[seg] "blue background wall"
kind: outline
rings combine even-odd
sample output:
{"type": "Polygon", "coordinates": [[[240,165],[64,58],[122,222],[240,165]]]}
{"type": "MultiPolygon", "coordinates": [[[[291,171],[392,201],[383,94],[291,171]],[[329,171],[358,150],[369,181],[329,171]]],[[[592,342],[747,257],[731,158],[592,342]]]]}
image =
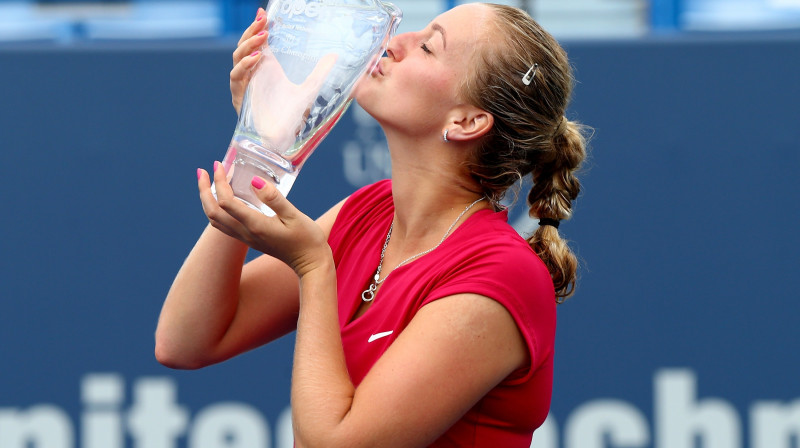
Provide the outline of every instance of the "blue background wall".
{"type": "MultiPolygon", "coordinates": [[[[795,177],[799,170],[800,35],[719,38],[702,36],[618,42],[577,42],[567,44],[579,80],[569,116],[595,127],[596,133],[574,219],[561,227],[584,262],[577,295],[560,308],[552,418],[535,440],[543,447],[689,447],[693,436],[705,447],[768,447],[767,425],[755,430],[767,401],[783,409],[784,423],[771,448],[790,447],[791,434],[800,439],[800,375],[798,325],[800,188],[795,177]]],[[[233,41],[150,46],[8,47],[0,50],[0,196],[0,448],[22,447],[24,419],[49,408],[72,429],[49,441],[31,435],[32,446],[116,448],[93,440],[118,440],[118,446],[246,446],[233,423],[217,425],[231,433],[228,438],[187,437],[208,408],[226,401],[261,416],[275,446],[285,446],[278,420],[288,404],[292,342],[290,337],[218,366],[188,373],[161,367],[153,358],[153,334],[161,303],[173,277],[206,222],[196,196],[195,169],[222,157],[235,124],[227,83],[233,41]],[[163,383],[187,419],[171,435],[146,441],[133,429],[146,384],[163,383]],[[124,396],[93,398],[86,385],[92,374],[108,374],[124,396]],[[122,437],[89,435],[92,415],[117,416],[122,437]]],[[[386,176],[380,131],[353,108],[307,163],[289,197],[298,207],[314,217],[361,184],[386,176]]],[[[517,207],[514,217],[519,222],[525,211],[517,207]]]]}

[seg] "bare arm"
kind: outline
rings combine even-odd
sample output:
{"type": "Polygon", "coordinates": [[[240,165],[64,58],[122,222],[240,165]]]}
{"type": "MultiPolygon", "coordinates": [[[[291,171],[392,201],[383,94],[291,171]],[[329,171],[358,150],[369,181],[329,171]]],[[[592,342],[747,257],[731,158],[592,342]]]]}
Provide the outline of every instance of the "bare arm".
{"type": "Polygon", "coordinates": [[[256,190],[259,198],[277,213],[276,218],[266,218],[242,204],[224,201],[220,205],[252,232],[271,242],[265,250],[290,265],[300,278],[299,313],[292,380],[292,410],[296,445],[303,448],[330,447],[426,447],[442,434],[490,390],[527,361],[528,354],[522,337],[512,317],[502,305],[486,297],[473,294],[460,294],[440,299],[423,307],[356,388],[350,380],[343,351],[338,318],[336,274],[330,249],[319,227],[299,212],[270,185],[256,190]]]}
{"type": "MultiPolygon", "coordinates": [[[[212,221],[200,237],[178,273],[163,305],[156,332],[155,356],[162,364],[175,368],[193,369],[217,363],[281,337],[295,328],[298,314],[298,281],[295,272],[281,261],[264,254],[242,267],[248,250],[247,244],[227,235],[213,225],[228,226],[232,219],[220,208],[210,192],[210,180],[205,172],[201,170],[198,182],[204,209],[212,221]]],[[[319,218],[317,222],[326,239],[344,200],[319,218]]],[[[226,185],[223,173],[216,185],[226,185]]]]}
{"type": "Polygon", "coordinates": [[[301,310],[298,325],[292,385],[292,412],[297,447],[305,448],[328,447],[426,447],[440,436],[494,387],[525,362],[527,351],[521,335],[508,311],[495,301],[479,295],[465,294],[443,298],[423,307],[408,326],[373,367],[358,387],[354,388],[347,373],[333,308],[330,304],[329,275],[318,272],[301,279],[301,310]]]}
{"type": "MultiPolygon", "coordinates": [[[[295,272],[282,262],[268,255],[263,255],[243,266],[249,245],[229,235],[235,235],[233,220],[220,208],[210,193],[208,175],[200,170],[198,183],[204,208],[211,222],[202,234],[177,275],[164,303],[157,328],[155,354],[161,363],[174,368],[197,368],[219,362],[278,338],[295,329],[298,313],[298,281],[295,272]]],[[[230,90],[234,107],[239,114],[243,97],[254,68],[262,57],[261,48],[267,43],[266,12],[260,7],[255,19],[242,35],[233,54],[233,68],[230,74],[230,90]]],[[[316,220],[327,238],[343,201],[316,220]]],[[[223,175],[216,185],[227,184],[223,175]]]]}

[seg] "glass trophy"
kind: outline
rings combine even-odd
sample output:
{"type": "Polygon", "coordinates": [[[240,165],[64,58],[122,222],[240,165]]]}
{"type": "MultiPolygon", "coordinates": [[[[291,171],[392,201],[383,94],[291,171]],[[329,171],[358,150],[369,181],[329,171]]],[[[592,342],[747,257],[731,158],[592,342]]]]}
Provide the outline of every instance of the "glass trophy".
{"type": "Polygon", "coordinates": [[[223,162],[227,177],[237,198],[268,216],[275,213],[258,200],[250,185],[256,175],[274,183],[283,196],[287,195],[304,163],[341,117],[352,101],[352,94],[357,83],[374,68],[384,52],[402,17],[401,11],[393,4],[377,0],[271,0],[267,8],[268,40],[261,50],[261,58],[254,69],[243,99],[239,119],[223,162]]]}

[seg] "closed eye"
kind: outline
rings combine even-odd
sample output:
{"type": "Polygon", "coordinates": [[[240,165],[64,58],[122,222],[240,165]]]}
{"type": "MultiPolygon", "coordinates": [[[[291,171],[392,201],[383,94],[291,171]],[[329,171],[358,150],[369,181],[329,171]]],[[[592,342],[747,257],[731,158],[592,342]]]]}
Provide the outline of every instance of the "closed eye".
{"type": "Polygon", "coordinates": [[[428,47],[426,43],[422,43],[421,45],[421,49],[426,53],[428,54],[432,54],[432,52],[428,47]]]}

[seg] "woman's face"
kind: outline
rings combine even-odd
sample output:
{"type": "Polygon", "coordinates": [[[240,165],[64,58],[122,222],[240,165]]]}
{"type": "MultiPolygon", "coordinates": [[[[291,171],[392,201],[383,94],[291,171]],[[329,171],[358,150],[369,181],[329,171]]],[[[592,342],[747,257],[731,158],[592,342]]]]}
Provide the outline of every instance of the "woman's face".
{"type": "Polygon", "coordinates": [[[458,90],[465,76],[469,75],[473,54],[481,49],[484,26],[493,13],[488,6],[481,4],[467,4],[448,11],[439,16],[421,31],[396,35],[389,44],[386,57],[382,58],[377,67],[358,87],[356,98],[360,105],[384,126],[414,135],[423,135],[430,132],[440,135],[444,126],[448,111],[462,103],[458,90]]]}

